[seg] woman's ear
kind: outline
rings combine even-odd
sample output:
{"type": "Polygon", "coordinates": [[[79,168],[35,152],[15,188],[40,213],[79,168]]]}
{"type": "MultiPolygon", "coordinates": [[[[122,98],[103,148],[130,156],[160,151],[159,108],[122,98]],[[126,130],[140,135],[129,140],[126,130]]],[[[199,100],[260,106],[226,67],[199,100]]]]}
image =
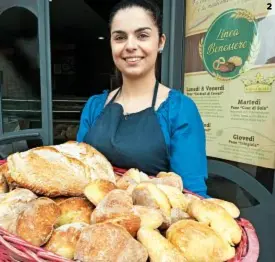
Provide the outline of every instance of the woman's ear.
{"type": "Polygon", "coordinates": [[[165,33],[164,35],[163,33],[160,37],[159,44],[159,50],[158,48],[160,54],[161,53],[162,53],[163,50],[165,45],[166,39],[165,33]]]}

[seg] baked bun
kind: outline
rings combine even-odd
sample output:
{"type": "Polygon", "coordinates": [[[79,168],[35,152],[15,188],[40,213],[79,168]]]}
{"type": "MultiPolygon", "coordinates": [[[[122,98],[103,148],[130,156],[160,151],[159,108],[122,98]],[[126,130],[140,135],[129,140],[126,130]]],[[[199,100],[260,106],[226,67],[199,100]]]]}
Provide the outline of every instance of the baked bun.
{"type": "Polygon", "coordinates": [[[47,243],[44,248],[49,251],[68,259],[73,259],[77,242],[83,229],[90,225],[83,223],[73,223],[71,224],[67,224],[55,229],[50,239],[47,243]]]}
{"type": "Polygon", "coordinates": [[[29,203],[33,200],[37,198],[37,197],[34,193],[27,189],[19,188],[2,195],[1,197],[0,206],[0,226],[8,231],[13,234],[17,231],[15,229],[16,227],[16,222],[19,215],[23,210],[25,210],[29,203]]]}
{"type": "Polygon", "coordinates": [[[163,217],[161,213],[158,209],[153,208],[144,206],[134,205],[133,210],[134,214],[135,214],[140,217],[141,221],[141,227],[146,227],[150,228],[155,229],[159,228],[162,224],[163,222],[163,217]]]}
{"type": "Polygon", "coordinates": [[[117,185],[116,183],[118,189],[125,190],[126,190],[132,185],[136,186],[138,184],[134,179],[129,176],[124,176],[120,177],[117,181],[117,185]]]}
{"type": "Polygon", "coordinates": [[[81,234],[78,242],[76,248],[75,259],[84,262],[103,262],[146,262],[148,258],[148,254],[145,248],[136,240],[122,227],[118,225],[111,223],[100,223],[98,224],[92,225],[84,229],[81,234]]]}
{"type": "Polygon", "coordinates": [[[110,192],[116,188],[115,184],[109,181],[100,179],[95,179],[97,180],[94,180],[87,185],[84,190],[84,194],[96,207],[100,201],[110,192]]]}
{"type": "Polygon", "coordinates": [[[241,241],[242,231],[240,227],[235,220],[229,214],[224,208],[216,204],[206,200],[195,200],[191,201],[188,207],[188,214],[192,217],[199,221],[207,224],[226,241],[231,245],[236,245],[241,241]]]}
{"type": "Polygon", "coordinates": [[[187,261],[182,253],[171,243],[157,231],[153,229],[146,227],[141,227],[137,234],[137,238],[147,250],[151,262],[160,262],[158,261],[167,262],[187,262],[187,261]]]}
{"type": "Polygon", "coordinates": [[[234,218],[238,218],[240,215],[240,211],[237,206],[230,202],[224,200],[213,198],[208,198],[210,199],[205,199],[205,200],[216,204],[222,207],[234,218]]]}
{"type": "Polygon", "coordinates": [[[133,191],[132,195],[134,204],[136,205],[140,205],[160,209],[164,212],[165,215],[170,216],[171,206],[169,201],[167,197],[156,185],[149,182],[143,182],[139,184],[138,184],[133,191]]]}
{"type": "Polygon", "coordinates": [[[91,203],[87,200],[83,198],[79,197],[71,197],[60,202],[58,205],[61,211],[61,214],[57,221],[56,226],[57,227],[67,224],[76,223],[83,223],[90,224],[90,219],[92,212],[94,208],[91,203]]]}
{"type": "Polygon", "coordinates": [[[53,231],[54,226],[57,220],[61,213],[60,209],[56,203],[52,200],[48,198],[42,197],[30,202],[26,208],[19,216],[17,220],[16,227],[16,231],[17,235],[25,240],[35,246],[41,246],[45,244],[49,239],[53,231]]]}
{"type": "Polygon", "coordinates": [[[182,211],[186,211],[188,206],[188,201],[185,197],[183,193],[176,187],[166,185],[158,184],[157,186],[167,197],[169,201],[172,208],[178,208],[184,210],[182,211]]]}
{"type": "Polygon", "coordinates": [[[161,184],[171,186],[178,188],[182,193],[183,189],[183,182],[181,177],[175,173],[171,172],[159,172],[156,177],[153,178],[149,181],[155,184],[161,184]]]}
{"type": "Polygon", "coordinates": [[[206,225],[192,220],[181,220],[171,225],[171,227],[167,230],[166,235],[167,239],[179,249],[184,255],[188,262],[197,262],[201,261],[206,262],[220,262],[227,261],[235,256],[235,249],[229,245],[229,243],[223,240],[216,232],[206,225]]]}
{"type": "Polygon", "coordinates": [[[115,189],[107,194],[104,198],[97,206],[92,213],[91,219],[91,223],[93,224],[105,221],[108,219],[112,219],[115,218],[132,213],[133,203],[131,196],[125,191],[119,189],[115,189]]]}

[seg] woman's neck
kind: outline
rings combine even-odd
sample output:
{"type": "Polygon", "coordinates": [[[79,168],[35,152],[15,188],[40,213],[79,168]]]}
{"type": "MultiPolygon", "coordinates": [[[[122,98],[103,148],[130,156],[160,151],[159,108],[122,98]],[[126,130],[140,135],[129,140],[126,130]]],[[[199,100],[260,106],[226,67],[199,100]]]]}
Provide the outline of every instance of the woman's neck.
{"type": "Polygon", "coordinates": [[[123,78],[123,83],[121,93],[124,98],[126,98],[130,99],[136,97],[141,97],[145,96],[149,94],[152,95],[154,88],[156,80],[155,75],[151,75],[136,79],[130,79],[126,77],[123,78]]]}

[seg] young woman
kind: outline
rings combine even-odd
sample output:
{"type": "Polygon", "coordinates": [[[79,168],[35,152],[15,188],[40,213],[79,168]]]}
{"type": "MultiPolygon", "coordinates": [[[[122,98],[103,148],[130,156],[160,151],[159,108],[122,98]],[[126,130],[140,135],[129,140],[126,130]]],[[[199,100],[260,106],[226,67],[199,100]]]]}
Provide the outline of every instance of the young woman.
{"type": "Polygon", "coordinates": [[[182,177],[185,188],[206,197],[207,162],[206,157],[204,128],[201,118],[194,102],[179,91],[167,87],[157,82],[155,73],[157,58],[164,48],[166,38],[162,31],[161,12],[156,4],[148,0],[124,0],[116,5],[110,17],[110,38],[113,60],[122,77],[122,85],[110,93],[106,91],[99,95],[95,95],[90,98],[83,109],[79,131],[77,137],[78,141],[88,143],[104,154],[114,166],[127,169],[136,168],[150,175],[155,175],[161,171],[173,171],[182,177]]]}

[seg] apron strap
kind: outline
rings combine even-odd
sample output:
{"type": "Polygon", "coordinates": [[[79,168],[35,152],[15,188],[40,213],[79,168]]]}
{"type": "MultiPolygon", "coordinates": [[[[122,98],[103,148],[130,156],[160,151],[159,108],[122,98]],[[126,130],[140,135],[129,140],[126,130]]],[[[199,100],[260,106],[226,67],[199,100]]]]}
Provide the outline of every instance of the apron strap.
{"type": "Polygon", "coordinates": [[[154,108],[156,103],[157,94],[158,92],[159,82],[156,80],[155,84],[153,97],[152,102],[152,108],[154,108]]]}
{"type": "Polygon", "coordinates": [[[116,98],[119,93],[120,93],[121,89],[121,86],[118,90],[109,102],[108,104],[114,103],[113,102],[116,98]]]}

